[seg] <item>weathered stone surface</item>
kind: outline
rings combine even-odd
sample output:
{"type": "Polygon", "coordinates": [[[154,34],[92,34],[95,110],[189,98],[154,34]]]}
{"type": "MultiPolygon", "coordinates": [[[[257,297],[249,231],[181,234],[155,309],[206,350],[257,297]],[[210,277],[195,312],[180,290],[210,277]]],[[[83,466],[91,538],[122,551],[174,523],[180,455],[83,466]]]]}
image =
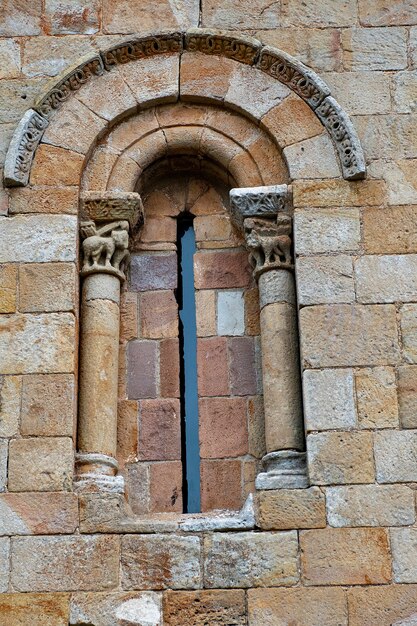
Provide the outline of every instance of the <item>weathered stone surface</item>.
{"type": "Polygon", "coordinates": [[[180,459],[181,455],[181,436],[180,417],[181,415],[179,401],[175,399],[151,399],[149,400],[142,400],[139,404],[139,458],[145,460],[173,460],[180,459]]]}
{"type": "Polygon", "coordinates": [[[100,77],[100,89],[97,89],[96,83],[91,81],[84,86],[83,89],[77,92],[76,96],[81,102],[98,115],[109,121],[118,118],[119,116],[126,115],[128,111],[134,111],[136,104],[136,100],[132,91],[118,72],[109,72],[100,77]],[[101,95],[104,93],[108,94],[106,98],[101,95]]]}
{"type": "Polygon", "coordinates": [[[325,369],[323,370],[306,370],[303,375],[304,411],[305,425],[308,431],[350,428],[356,426],[356,412],[354,396],[354,377],[351,369],[325,369]]]}
{"type": "Polygon", "coordinates": [[[182,490],[182,466],[181,461],[162,461],[164,462],[152,463],[149,465],[150,485],[150,502],[149,507],[151,513],[171,513],[175,512],[179,513],[183,513],[182,490]]]}
{"type": "Polygon", "coordinates": [[[5,491],[7,480],[8,458],[8,439],[0,439],[0,492],[5,491]]]}
{"type": "Polygon", "coordinates": [[[152,289],[175,289],[177,286],[177,263],[176,254],[142,254],[133,256],[131,264],[131,291],[144,291],[152,289]]]}
{"type": "Polygon", "coordinates": [[[247,453],[248,443],[247,420],[247,404],[245,398],[201,398],[199,404],[199,426],[200,454],[201,458],[222,458],[243,456],[247,453]]]}
{"type": "Polygon", "coordinates": [[[211,338],[199,338],[197,344],[197,366],[199,393],[202,396],[229,396],[228,352],[227,354],[227,339],[224,337],[213,337],[211,338]]]}
{"type": "Polygon", "coordinates": [[[385,367],[378,367],[374,368],[364,368],[355,372],[355,381],[358,421],[359,428],[383,428],[398,427],[398,410],[397,389],[395,371],[393,368],[385,367]]]}
{"type": "Polygon", "coordinates": [[[20,47],[17,42],[11,39],[3,39],[0,43],[0,65],[2,69],[0,71],[0,79],[18,78],[20,73],[21,59],[20,47]]]}
{"type": "Polygon", "coordinates": [[[119,576],[119,541],[117,537],[111,536],[84,536],[69,537],[20,537],[12,540],[12,568],[11,581],[15,591],[87,591],[91,590],[100,591],[117,587],[119,576]]]}
{"type": "Polygon", "coordinates": [[[395,77],[394,86],[394,102],[395,110],[401,113],[410,113],[414,112],[417,95],[417,73],[415,72],[405,71],[407,72],[398,72],[395,77]]]}
{"type": "Polygon", "coordinates": [[[179,343],[178,339],[167,339],[160,342],[160,393],[162,397],[171,398],[176,398],[180,396],[180,384],[179,343]]]}
{"type": "Polygon", "coordinates": [[[291,177],[295,179],[317,179],[339,177],[340,173],[338,162],[334,148],[328,133],[325,132],[321,135],[304,140],[284,148],[283,152],[287,161],[291,177]],[[320,159],[316,158],[319,153],[320,159]]]}
{"type": "Polygon", "coordinates": [[[265,533],[214,534],[206,536],[204,542],[205,564],[205,586],[209,588],[222,587],[226,588],[243,587],[255,587],[285,585],[289,586],[297,583],[299,578],[297,563],[297,553],[298,547],[297,534],[294,530],[289,532],[265,533]]]}
{"type": "Polygon", "coordinates": [[[415,583],[417,580],[417,566],[416,562],[417,552],[417,528],[399,528],[390,530],[390,535],[393,559],[393,576],[395,582],[404,583],[415,583]]]}
{"type": "Polygon", "coordinates": [[[360,240],[360,220],[359,212],[356,208],[318,209],[308,209],[296,210],[294,217],[294,241],[297,254],[312,254],[324,252],[339,252],[354,251],[358,249],[360,240]]]}
{"type": "Polygon", "coordinates": [[[22,312],[40,312],[63,311],[71,311],[75,309],[76,305],[76,280],[78,280],[75,264],[59,263],[60,264],[44,263],[39,264],[28,264],[22,265],[19,271],[19,310],[22,312]]]}
{"type": "Polygon", "coordinates": [[[247,251],[230,251],[226,250],[221,252],[197,252],[194,256],[195,284],[197,289],[226,289],[243,287],[247,287],[251,281],[251,269],[247,257],[247,251]]]}
{"type": "Polygon", "coordinates": [[[48,374],[44,375],[28,375],[23,378],[21,414],[21,434],[27,436],[72,436],[74,429],[75,407],[75,387],[74,376],[70,374],[48,374]]]}
{"type": "Polygon", "coordinates": [[[326,529],[301,531],[300,537],[301,553],[301,562],[304,584],[308,585],[369,584],[385,584],[391,581],[391,562],[387,532],[382,529],[375,529],[347,528],[345,529],[326,529]]]}
{"type": "Polygon", "coordinates": [[[366,303],[407,302],[416,300],[417,282],[413,280],[417,270],[417,255],[406,254],[408,255],[369,255],[361,257],[355,264],[356,289],[359,302],[366,303]]]}
{"type": "Polygon", "coordinates": [[[324,626],[348,626],[348,619],[345,594],[342,589],[329,588],[325,589],[313,589],[304,588],[300,589],[264,589],[248,590],[248,613],[251,626],[267,626],[290,625],[292,621],[295,626],[316,626],[320,624],[324,626]]]}
{"type": "Polygon", "coordinates": [[[24,61],[22,67],[23,74],[29,77],[40,76],[44,75],[51,76],[55,76],[65,70],[69,65],[74,63],[74,59],[80,58],[88,54],[90,55],[95,52],[94,48],[88,39],[84,37],[74,37],[70,38],[54,37],[49,36],[45,37],[40,36],[26,40],[23,50],[24,54],[24,61]]]}
{"type": "Polygon", "coordinates": [[[417,9],[413,3],[408,3],[392,4],[387,0],[359,0],[359,15],[361,22],[364,26],[388,26],[414,24],[417,17],[417,9]]]}
{"type": "Polygon", "coordinates": [[[6,263],[25,262],[29,263],[59,261],[76,261],[76,240],[77,234],[75,217],[52,215],[19,215],[11,218],[0,217],[1,244],[0,249],[0,263],[6,263]]]}
{"type": "Polygon", "coordinates": [[[296,266],[298,297],[299,304],[303,305],[307,305],[327,303],[350,303],[355,301],[352,257],[347,255],[339,255],[325,257],[319,256],[299,257],[296,261],[296,266]]]}
{"type": "Polygon", "coordinates": [[[74,494],[64,493],[30,493],[18,494],[9,493],[0,495],[0,535],[60,534],[74,533],[78,525],[78,503],[77,498],[74,494]]]}
{"type": "Polygon", "coordinates": [[[88,623],[104,626],[149,626],[158,626],[162,625],[161,604],[161,598],[159,594],[148,592],[120,592],[118,593],[77,593],[72,596],[70,608],[70,625],[78,625],[88,623]]]}
{"type": "Polygon", "coordinates": [[[400,319],[403,348],[404,358],[407,363],[417,363],[417,304],[406,304],[400,308],[400,319]]]}
{"type": "Polygon", "coordinates": [[[75,320],[73,315],[69,313],[49,313],[51,314],[4,316],[0,319],[0,329],[3,339],[0,345],[0,371],[5,374],[28,373],[72,372],[74,367],[75,333],[75,320]]]}
{"type": "Polygon", "coordinates": [[[16,6],[12,0],[6,0],[1,7],[1,18],[0,35],[9,37],[18,36],[38,35],[41,30],[41,21],[42,5],[41,0],[25,1],[16,6]]]}
{"type": "Polygon", "coordinates": [[[0,538],[0,592],[4,592],[8,590],[9,583],[10,567],[10,540],[7,538],[0,538]]]}
{"type": "Polygon", "coordinates": [[[41,188],[15,188],[10,190],[10,214],[27,213],[42,213],[53,214],[58,213],[77,214],[78,210],[78,197],[77,190],[71,187],[53,188],[41,188]]]}
{"type": "Polygon", "coordinates": [[[344,487],[329,487],[326,491],[326,497],[327,515],[329,524],[336,527],[349,526],[403,526],[413,524],[415,520],[414,499],[414,492],[408,486],[374,485],[357,485],[344,487]]]}
{"type": "Polygon", "coordinates": [[[104,0],[103,5],[103,20],[105,33],[136,33],[138,30],[137,25],[139,20],[142,25],[141,31],[145,31],[153,32],[156,30],[178,28],[183,29],[198,25],[199,11],[199,5],[193,0],[183,0],[178,4],[173,4],[168,0],[164,0],[160,6],[157,15],[150,11],[148,6],[143,4],[140,0],[123,0],[116,5],[110,0],[104,0]]]}
{"type": "Polygon", "coordinates": [[[212,336],[217,334],[216,321],[216,292],[213,290],[199,290],[195,292],[196,300],[197,336],[201,337],[208,336],[212,336]]]}
{"type": "Polygon", "coordinates": [[[8,486],[10,491],[68,491],[71,487],[73,468],[73,447],[71,438],[41,437],[28,439],[18,439],[10,441],[9,460],[9,473],[8,486]]]}
{"type": "Polygon", "coordinates": [[[200,464],[201,502],[201,509],[203,512],[220,510],[239,510],[243,504],[242,483],[242,464],[240,460],[222,459],[203,459],[200,464]]]}
{"type": "Polygon", "coordinates": [[[203,12],[203,25],[206,27],[218,27],[241,30],[245,28],[271,28],[279,26],[279,7],[275,2],[270,6],[266,0],[257,0],[250,5],[242,7],[236,0],[228,0],[220,5],[212,0],[203,0],[202,10],[203,12]]]}
{"type": "Polygon", "coordinates": [[[242,291],[220,291],[217,296],[217,335],[244,335],[244,295],[242,291]]]}
{"type": "Polygon", "coordinates": [[[396,626],[411,626],[415,623],[416,611],[416,605],[415,601],[417,590],[417,586],[410,584],[399,585],[366,587],[358,587],[348,590],[349,626],[396,626]]]}
{"type": "Polygon", "coordinates": [[[122,586],[126,589],[163,589],[167,588],[178,589],[195,589],[201,587],[200,554],[200,539],[196,537],[157,535],[150,536],[125,536],[122,540],[122,586]]]}
{"type": "Polygon", "coordinates": [[[301,344],[302,356],[308,366],[312,367],[361,366],[395,364],[399,361],[399,350],[396,321],[395,305],[341,305],[306,307],[300,311],[301,344]]]}
{"type": "Polygon", "coordinates": [[[331,0],[325,0],[318,5],[312,0],[308,0],[301,5],[295,0],[289,0],[286,4],[283,13],[284,24],[287,26],[294,25],[306,25],[310,26],[314,25],[325,26],[347,26],[356,21],[357,13],[356,3],[351,0],[345,0],[336,7],[331,0]]]}
{"type": "Polygon", "coordinates": [[[59,593],[36,594],[32,593],[11,593],[0,595],[0,614],[5,625],[10,626],[68,626],[69,610],[69,594],[59,593]]]}
{"type": "Polygon", "coordinates": [[[342,45],[344,53],[344,66],[349,70],[369,71],[374,70],[397,70],[407,68],[407,51],[406,30],[403,28],[359,28],[355,27],[342,31],[342,45]]]}
{"type": "Polygon", "coordinates": [[[258,497],[257,524],[262,530],[280,530],[310,528],[321,528],[326,526],[325,497],[323,492],[317,487],[312,487],[308,489],[265,491],[259,492],[258,497]]]}
{"type": "Polygon", "coordinates": [[[173,291],[163,290],[158,291],[152,291],[141,293],[140,302],[140,322],[142,338],[165,338],[178,336],[178,305],[173,291]]]}
{"type": "Polygon", "coordinates": [[[400,421],[402,428],[417,428],[417,366],[413,365],[408,366],[403,366],[398,369],[398,390],[399,412],[400,421]]]}
{"type": "Polygon", "coordinates": [[[368,71],[350,72],[346,72],[340,73],[326,74],[326,81],[338,103],[350,114],[355,115],[374,114],[382,114],[391,112],[390,82],[391,82],[390,76],[382,72],[372,72],[368,71]]]}
{"type": "Polygon", "coordinates": [[[0,376],[0,437],[11,437],[17,433],[19,427],[20,407],[22,387],[22,380],[20,376],[0,376]]]}
{"type": "Polygon", "coordinates": [[[334,484],[367,483],[373,482],[375,475],[372,442],[372,434],[363,432],[329,432],[308,435],[307,440],[309,471],[310,478],[313,484],[334,484]]]}
{"type": "Polygon", "coordinates": [[[256,342],[250,337],[242,337],[240,338],[230,338],[228,342],[229,352],[229,364],[231,391],[233,395],[243,396],[256,395],[260,390],[260,381],[258,380],[261,376],[259,369],[258,355],[256,353],[258,346],[256,342]]]}
{"type": "Polygon", "coordinates": [[[336,207],[377,206],[384,203],[386,195],[386,187],[383,181],[375,180],[370,180],[354,183],[340,180],[302,181],[293,181],[293,201],[295,207],[327,207],[332,206],[336,207]]]}
{"type": "Polygon", "coordinates": [[[142,59],[133,63],[122,64],[117,67],[124,80],[130,88],[139,104],[146,105],[174,102],[178,99],[179,85],[180,81],[179,72],[179,59],[177,55],[162,54],[157,56],[142,59]]]}
{"type": "Polygon", "coordinates": [[[273,108],[262,118],[262,125],[275,136],[280,146],[287,146],[298,143],[311,137],[320,136],[323,132],[323,127],[319,120],[311,111],[308,105],[295,94],[291,94],[284,101],[273,108]]]}
{"type": "Polygon", "coordinates": [[[156,377],[157,371],[157,341],[142,341],[136,340],[129,342],[127,351],[128,373],[128,379],[127,383],[129,399],[150,398],[156,397],[157,393],[157,381],[156,377]]]}
{"type": "Polygon", "coordinates": [[[246,615],[245,594],[243,590],[218,590],[206,591],[182,592],[167,591],[164,596],[163,603],[164,623],[168,626],[182,626],[186,624],[193,624],[193,626],[204,626],[209,623],[214,626],[242,626],[246,624],[246,615]]]}
{"type": "Polygon", "coordinates": [[[84,159],[82,154],[66,149],[52,145],[42,144],[37,150],[34,159],[33,165],[30,172],[30,183],[37,186],[45,186],[51,183],[52,180],[61,187],[78,185],[80,181],[84,159]],[[65,167],[61,166],[65,161],[65,167]]]}
{"type": "Polygon", "coordinates": [[[89,34],[93,34],[99,30],[99,23],[100,3],[96,0],[74,0],[46,0],[45,5],[45,15],[51,34],[76,34],[80,33],[89,34]]]}
{"type": "Polygon", "coordinates": [[[378,482],[383,483],[412,482],[417,482],[417,466],[415,461],[417,453],[417,431],[413,430],[407,431],[383,431],[375,433],[375,452],[376,474],[378,482]]]}

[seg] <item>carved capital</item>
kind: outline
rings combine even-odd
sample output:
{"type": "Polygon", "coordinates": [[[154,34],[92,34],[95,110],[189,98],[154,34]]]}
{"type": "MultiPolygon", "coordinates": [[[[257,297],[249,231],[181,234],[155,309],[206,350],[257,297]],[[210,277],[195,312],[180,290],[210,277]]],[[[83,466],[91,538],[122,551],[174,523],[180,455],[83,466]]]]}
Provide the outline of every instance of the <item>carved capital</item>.
{"type": "Polygon", "coordinates": [[[249,258],[250,263],[253,268],[253,273],[256,278],[260,276],[264,272],[275,269],[280,269],[293,270],[293,263],[291,250],[292,242],[292,220],[291,216],[285,213],[279,213],[275,220],[263,218],[246,218],[244,221],[244,232],[246,243],[250,253],[249,258]]]}
{"type": "Polygon", "coordinates": [[[287,185],[276,185],[270,186],[243,188],[235,188],[230,191],[230,209],[234,220],[241,227],[245,218],[254,217],[258,217],[275,218],[279,212],[289,212],[291,207],[291,196],[287,185]]]}
{"type": "Polygon", "coordinates": [[[81,222],[80,228],[82,240],[83,262],[81,271],[81,275],[86,276],[97,272],[112,274],[124,281],[126,277],[125,272],[129,262],[130,256],[128,248],[129,244],[129,222],[125,220],[110,223],[98,228],[93,220],[81,222]]]}

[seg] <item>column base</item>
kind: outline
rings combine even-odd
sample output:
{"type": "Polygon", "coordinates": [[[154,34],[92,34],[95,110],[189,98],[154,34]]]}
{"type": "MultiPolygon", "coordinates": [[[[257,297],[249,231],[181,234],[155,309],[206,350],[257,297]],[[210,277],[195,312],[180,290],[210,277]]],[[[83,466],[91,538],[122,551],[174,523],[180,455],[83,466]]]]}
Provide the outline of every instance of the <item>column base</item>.
{"type": "Polygon", "coordinates": [[[255,483],[256,489],[261,490],[286,489],[303,489],[309,487],[309,481],[307,472],[306,457],[306,453],[293,450],[283,450],[269,453],[263,457],[262,462],[265,471],[258,474],[255,483]]]}
{"type": "Polygon", "coordinates": [[[124,479],[122,475],[117,475],[118,465],[117,461],[112,457],[96,453],[80,453],[76,455],[76,475],[74,481],[74,490],[79,493],[124,493],[124,479]]]}

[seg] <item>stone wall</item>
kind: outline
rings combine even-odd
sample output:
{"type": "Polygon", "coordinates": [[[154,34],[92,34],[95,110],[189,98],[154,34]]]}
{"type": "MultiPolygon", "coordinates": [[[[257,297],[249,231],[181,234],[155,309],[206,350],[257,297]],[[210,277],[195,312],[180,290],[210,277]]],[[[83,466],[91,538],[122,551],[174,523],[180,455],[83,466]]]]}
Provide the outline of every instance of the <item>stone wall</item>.
{"type": "MultiPolygon", "coordinates": [[[[415,276],[417,247],[416,109],[417,9],[412,1],[386,0],[252,0],[160,0],[157,5],[147,0],[4,1],[0,9],[0,169],[19,119],[32,107],[40,111],[42,128],[32,146],[33,136],[25,136],[22,167],[17,172],[24,177],[0,188],[0,626],[178,626],[227,624],[253,626],[410,626],[417,618],[417,533],[415,503],[417,476],[417,288],[415,276]],[[251,455],[227,455],[228,462],[247,464],[249,472],[240,474],[242,494],[254,493],[241,512],[191,517],[171,509],[173,467],[155,481],[142,476],[136,404],[151,401],[126,390],[126,381],[136,364],[125,357],[126,342],[153,341],[163,353],[175,339],[172,314],[154,292],[122,288],[118,460],[128,486],[127,499],[121,493],[79,493],[74,488],[74,459],[77,448],[77,418],[80,288],[79,197],[84,191],[143,192],[147,224],[136,242],[134,267],[150,248],[174,243],[167,214],[152,220],[152,207],[165,207],[163,197],[147,195],[149,166],[169,162],[173,180],[178,156],[205,180],[219,179],[227,188],[290,184],[293,209],[295,266],[309,487],[298,489],[255,490],[251,463],[264,452],[259,413],[252,423],[251,455]],[[131,63],[97,55],[120,41],[166,30],[176,33],[177,46],[131,63]],[[198,43],[195,50],[182,32],[197,27],[232,30],[244,45],[223,38],[214,53],[198,43]],[[312,68],[328,86],[284,56],[286,70],[277,81],[266,50],[247,36],[280,49],[312,68]],[[360,146],[338,106],[336,118],[320,105],[330,92],[357,130],[365,156],[368,176],[361,181],[360,146]],[[67,68],[81,63],[95,57],[95,70],[80,85],[67,68]],[[70,96],[51,109],[51,83],[70,81],[70,96]],[[167,316],[166,332],[153,331],[154,313],[167,316]],[[149,479],[147,506],[138,496],[149,479]],[[291,83],[292,70],[305,72],[291,83]],[[358,169],[352,171],[352,145],[358,169]],[[153,303],[149,312],[142,293],[153,303]]],[[[201,245],[210,241],[212,257],[243,242],[233,239],[227,212],[219,224],[206,215],[200,222],[201,245]]],[[[198,301],[206,313],[200,341],[219,334],[213,311],[213,293],[224,285],[201,283],[198,301]]],[[[259,335],[256,288],[246,290],[246,341],[259,335]]],[[[217,502],[238,505],[218,477],[217,502]]],[[[153,400],[175,402],[177,392],[172,383],[153,400]]],[[[226,283],[234,292],[243,285],[226,283]]]]}

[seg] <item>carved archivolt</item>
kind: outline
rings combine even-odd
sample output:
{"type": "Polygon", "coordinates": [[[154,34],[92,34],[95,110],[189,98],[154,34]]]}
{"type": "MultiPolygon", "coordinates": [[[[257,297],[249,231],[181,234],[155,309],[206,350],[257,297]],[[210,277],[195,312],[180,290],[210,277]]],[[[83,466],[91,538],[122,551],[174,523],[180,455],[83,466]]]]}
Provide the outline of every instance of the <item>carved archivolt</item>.
{"type": "Polygon", "coordinates": [[[79,90],[84,84],[108,71],[118,64],[124,64],[160,54],[179,54],[183,51],[220,56],[253,66],[275,78],[292,90],[310,106],[331,135],[341,162],[343,177],[349,180],[365,178],[365,163],[362,149],[354,128],[347,115],[330,95],[330,89],[313,71],[289,55],[251,38],[237,37],[232,34],[201,29],[192,29],[183,34],[178,32],[138,38],[119,44],[83,60],[77,67],[67,70],[47,93],[39,99],[32,110],[27,112],[15,132],[6,158],[5,173],[5,186],[22,186],[27,185],[34,153],[51,116],[74,92],[79,90]],[[30,140],[31,131],[35,138],[30,140]]]}

